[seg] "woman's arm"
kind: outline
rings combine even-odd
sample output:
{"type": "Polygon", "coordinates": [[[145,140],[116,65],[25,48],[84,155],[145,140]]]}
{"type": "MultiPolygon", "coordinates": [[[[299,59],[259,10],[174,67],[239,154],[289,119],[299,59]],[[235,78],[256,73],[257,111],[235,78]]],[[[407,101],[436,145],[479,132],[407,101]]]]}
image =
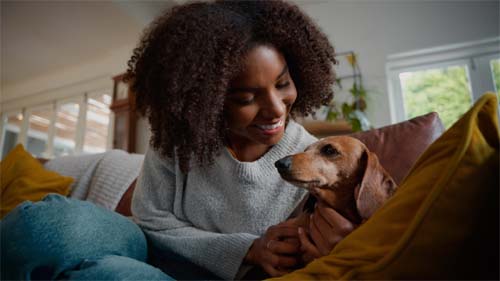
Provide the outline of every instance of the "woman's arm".
{"type": "Polygon", "coordinates": [[[192,262],[205,268],[225,279],[234,279],[250,247],[258,236],[247,233],[240,233],[224,234],[207,231],[196,228],[190,222],[179,220],[173,213],[173,209],[176,195],[174,166],[172,159],[161,159],[150,149],[146,155],[141,173],[139,177],[132,201],[132,211],[135,221],[143,230],[150,240],[157,248],[169,250],[186,258],[192,262]]]}

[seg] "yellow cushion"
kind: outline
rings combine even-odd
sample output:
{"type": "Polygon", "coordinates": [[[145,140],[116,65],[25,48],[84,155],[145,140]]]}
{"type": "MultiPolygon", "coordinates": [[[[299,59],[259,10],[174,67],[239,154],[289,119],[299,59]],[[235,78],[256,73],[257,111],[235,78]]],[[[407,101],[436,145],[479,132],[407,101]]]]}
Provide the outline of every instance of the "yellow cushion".
{"type": "Polygon", "coordinates": [[[340,279],[483,279],[498,279],[499,181],[499,135],[497,111],[498,102],[494,94],[486,92],[466,114],[427,149],[417,161],[392,198],[369,220],[339,243],[329,255],[314,261],[304,268],[278,278],[287,280],[340,279]]]}
{"type": "Polygon", "coordinates": [[[34,201],[38,201],[50,193],[58,193],[66,196],[70,190],[69,186],[74,180],[70,177],[62,176],[54,172],[47,170],[34,158],[30,154],[24,150],[23,146],[19,144],[10,152],[0,164],[1,177],[0,200],[0,218],[3,218],[6,214],[20,203],[26,200],[34,201]]]}

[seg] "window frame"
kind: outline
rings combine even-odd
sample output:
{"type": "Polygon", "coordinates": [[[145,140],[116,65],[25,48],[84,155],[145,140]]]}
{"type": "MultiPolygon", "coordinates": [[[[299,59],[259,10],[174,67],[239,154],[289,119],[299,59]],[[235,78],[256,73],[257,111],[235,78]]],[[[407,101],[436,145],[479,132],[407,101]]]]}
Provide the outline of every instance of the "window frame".
{"type": "MultiPolygon", "coordinates": [[[[78,94],[59,98],[51,101],[38,104],[31,104],[27,106],[17,107],[1,113],[0,116],[0,158],[4,158],[3,151],[5,140],[8,116],[22,114],[23,120],[20,127],[20,131],[17,138],[16,143],[21,144],[26,148],[29,126],[29,119],[32,112],[40,109],[52,107],[52,114],[47,135],[47,144],[45,150],[42,154],[42,158],[54,158],[54,144],[56,132],[55,126],[57,119],[57,114],[63,104],[70,103],[77,103],[79,107],[75,133],[75,146],[73,155],[83,154],[87,108],[87,97],[102,94],[112,95],[112,88],[106,87],[78,94]]],[[[112,111],[110,111],[110,122],[108,126],[108,134],[106,142],[106,150],[112,149],[113,129],[114,116],[112,111]]]]}
{"type": "Polygon", "coordinates": [[[0,128],[0,157],[3,158],[3,151],[4,147],[7,127],[8,117],[12,115],[17,115],[21,114],[23,119],[23,121],[21,124],[17,138],[15,142],[17,145],[19,142],[19,137],[21,133],[25,118],[24,111],[24,109],[13,109],[15,110],[10,110],[5,112],[1,114],[0,119],[1,117],[0,128]]]}
{"type": "MultiPolygon", "coordinates": [[[[110,109],[109,116],[109,120],[107,136],[106,145],[106,150],[109,150],[113,148],[113,144],[114,124],[114,112],[110,109]]],[[[88,104],[87,102],[89,98],[93,98],[94,99],[102,95],[107,94],[111,97],[111,100],[113,100],[113,91],[110,89],[103,89],[99,90],[93,91],[87,93],[85,103],[88,104]]],[[[82,149],[81,153],[85,153],[84,150],[85,140],[85,136],[83,136],[82,143],[82,149]]],[[[88,116],[85,116],[85,123],[87,119],[86,117],[88,116]]]]}
{"type": "MultiPolygon", "coordinates": [[[[67,104],[72,103],[78,104],[78,112],[76,125],[74,141],[75,141],[75,145],[72,153],[76,155],[81,153],[81,149],[80,144],[84,135],[84,131],[85,125],[85,117],[82,121],[82,109],[84,104],[86,100],[86,92],[82,95],[76,96],[60,99],[56,101],[56,116],[54,120],[53,126],[55,126],[57,119],[57,114],[63,105],[67,104]]],[[[54,157],[54,150],[52,150],[48,157],[54,157]]],[[[54,131],[54,135],[52,138],[52,145],[55,141],[55,128],[54,131]]]]}
{"type": "Polygon", "coordinates": [[[496,37],[477,41],[448,45],[415,51],[396,54],[387,56],[386,71],[389,97],[391,120],[392,123],[402,122],[407,119],[406,114],[402,89],[399,77],[401,73],[453,66],[461,65],[465,65],[467,74],[470,84],[470,91],[473,104],[485,91],[494,91],[495,87],[492,74],[485,75],[486,69],[492,72],[489,63],[491,59],[500,57],[500,37],[496,37]]]}
{"type": "Polygon", "coordinates": [[[51,123],[54,112],[54,107],[50,104],[42,104],[26,108],[24,111],[23,117],[23,121],[20,134],[19,133],[17,143],[21,143],[25,148],[28,152],[28,147],[27,143],[29,135],[30,125],[30,118],[34,111],[46,110],[48,109],[53,111],[51,113],[51,118],[49,121],[47,136],[47,143],[43,153],[42,154],[41,157],[47,157],[47,151],[50,141],[50,135],[49,135],[51,128],[54,125],[51,123]]]}

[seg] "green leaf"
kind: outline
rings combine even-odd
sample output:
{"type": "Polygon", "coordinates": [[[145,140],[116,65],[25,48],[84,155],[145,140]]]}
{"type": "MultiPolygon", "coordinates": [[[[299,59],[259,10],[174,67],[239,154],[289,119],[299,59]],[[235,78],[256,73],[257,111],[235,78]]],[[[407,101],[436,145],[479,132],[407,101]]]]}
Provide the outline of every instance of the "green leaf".
{"type": "Polygon", "coordinates": [[[360,120],[359,120],[355,118],[351,119],[350,118],[350,122],[352,126],[352,130],[355,132],[361,131],[362,129],[361,123],[360,120]]]}
{"type": "Polygon", "coordinates": [[[330,110],[327,115],[326,120],[328,121],[332,121],[336,120],[338,116],[338,112],[332,111],[330,110]]]}
{"type": "Polygon", "coordinates": [[[349,114],[353,111],[353,109],[349,104],[345,103],[343,103],[342,106],[342,113],[345,118],[348,118],[349,114]]]}
{"type": "Polygon", "coordinates": [[[358,83],[354,82],[350,90],[348,91],[355,97],[357,97],[359,94],[359,90],[357,86],[357,84],[358,83]]]}
{"type": "Polygon", "coordinates": [[[358,96],[361,97],[366,97],[366,91],[363,86],[361,86],[358,91],[358,96]]]}

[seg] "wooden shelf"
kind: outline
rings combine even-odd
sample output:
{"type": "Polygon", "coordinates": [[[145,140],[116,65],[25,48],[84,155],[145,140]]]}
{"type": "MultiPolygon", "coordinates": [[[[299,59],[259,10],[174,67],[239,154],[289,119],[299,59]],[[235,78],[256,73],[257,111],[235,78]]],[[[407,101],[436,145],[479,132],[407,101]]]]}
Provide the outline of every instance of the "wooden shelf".
{"type": "Polygon", "coordinates": [[[305,120],[300,122],[305,129],[310,133],[315,136],[319,138],[336,135],[343,135],[352,133],[352,126],[348,122],[343,120],[333,121],[308,120],[305,120]]]}

